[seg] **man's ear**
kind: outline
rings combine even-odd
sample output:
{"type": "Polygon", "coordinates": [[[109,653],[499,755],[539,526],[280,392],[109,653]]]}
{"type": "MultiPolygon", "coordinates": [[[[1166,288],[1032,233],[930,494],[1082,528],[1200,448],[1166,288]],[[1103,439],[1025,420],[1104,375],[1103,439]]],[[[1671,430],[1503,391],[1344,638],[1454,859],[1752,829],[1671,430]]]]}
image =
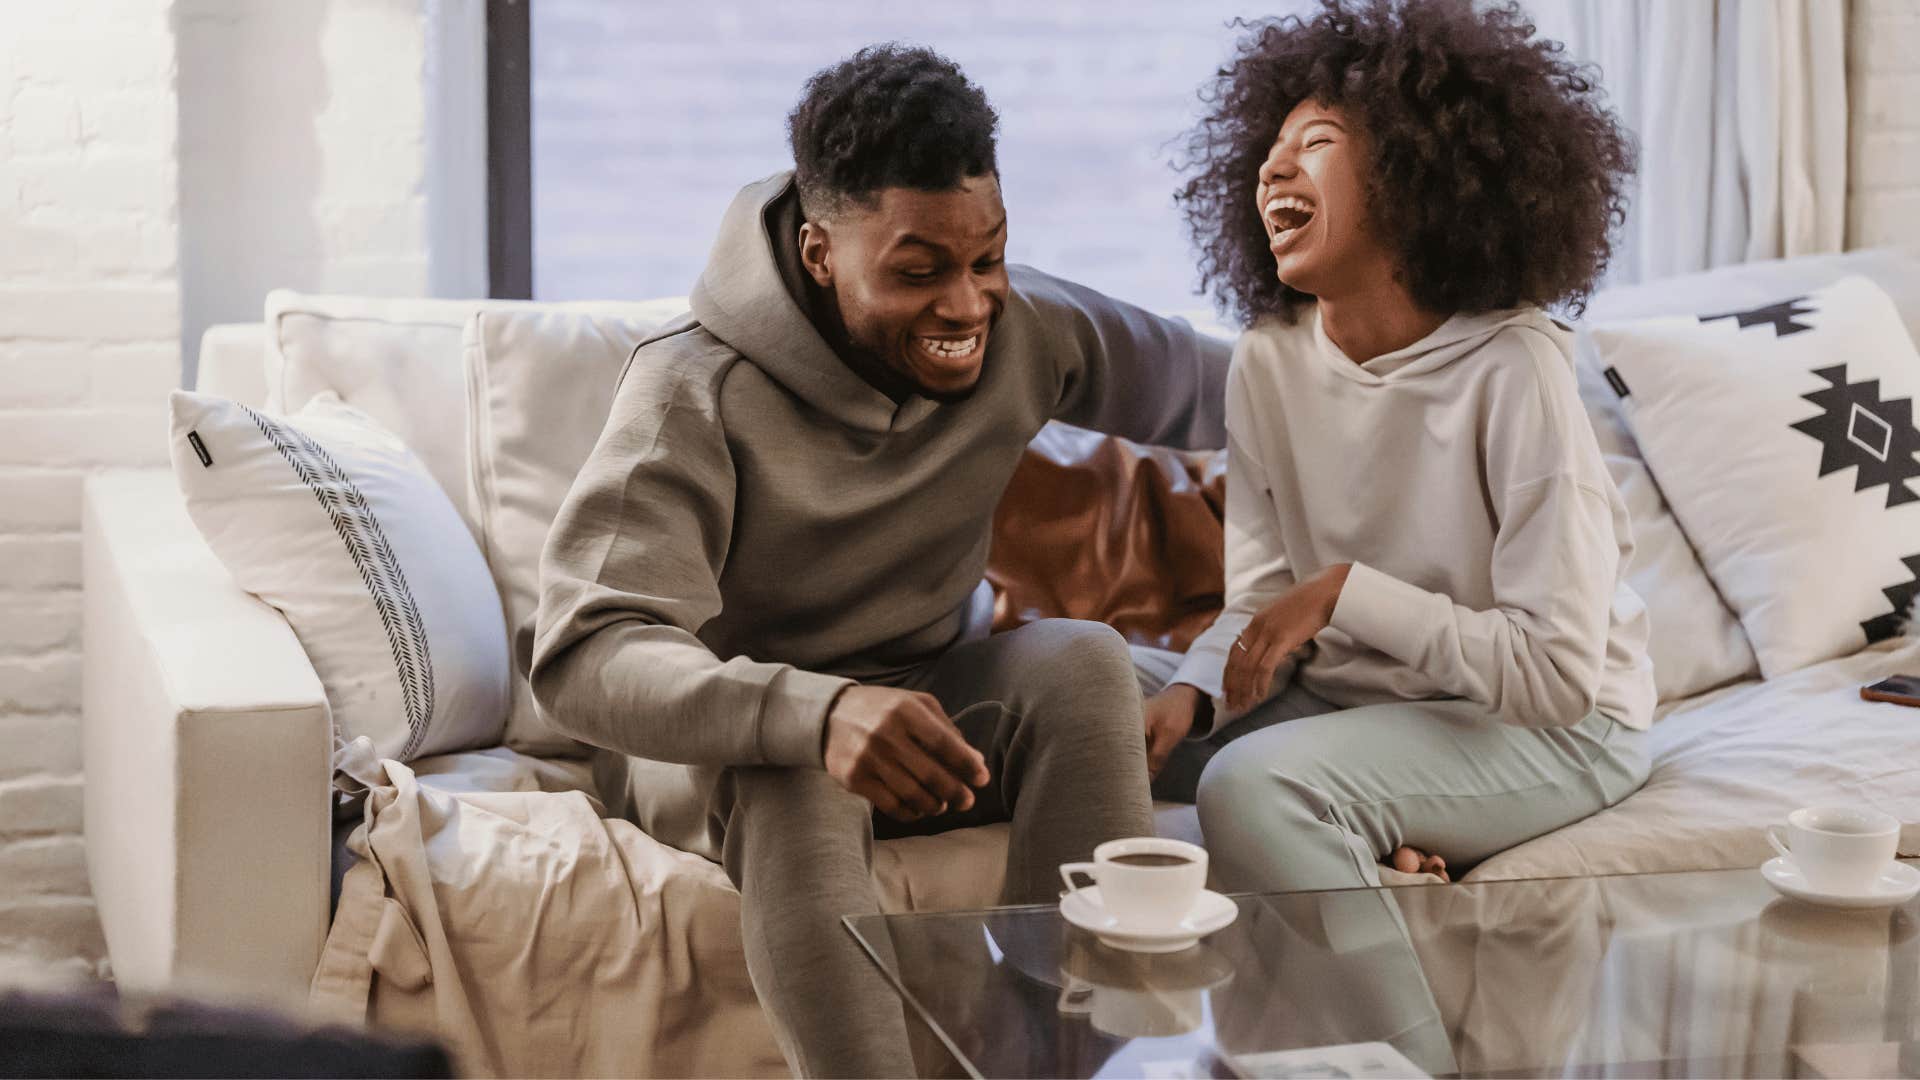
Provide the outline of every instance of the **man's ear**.
{"type": "Polygon", "coordinates": [[[827,229],[821,223],[809,221],[803,223],[799,235],[799,247],[802,264],[815,283],[822,288],[831,288],[833,283],[830,256],[830,237],[827,229]]]}

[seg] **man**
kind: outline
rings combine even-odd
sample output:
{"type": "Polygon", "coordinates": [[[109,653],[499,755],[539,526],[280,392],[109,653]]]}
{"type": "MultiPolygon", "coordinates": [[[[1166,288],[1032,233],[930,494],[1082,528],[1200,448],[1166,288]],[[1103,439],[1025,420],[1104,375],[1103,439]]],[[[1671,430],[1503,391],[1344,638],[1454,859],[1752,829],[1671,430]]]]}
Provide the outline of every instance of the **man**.
{"type": "Polygon", "coordinates": [[[1055,619],[989,638],[983,578],[993,510],[1028,440],[1054,418],[1149,442],[1221,446],[1226,345],[1074,285],[1002,261],[1008,232],[995,163],[995,112],[953,64],[925,50],[882,45],[814,76],[789,120],[796,170],[747,186],[730,206],[687,315],[635,350],[601,439],[569,495],[545,550],[531,681],[540,707],[557,729],[622,756],[601,789],[664,843],[718,856],[741,892],[748,969],[790,1063],[804,1075],[906,1075],[912,1071],[899,1004],[838,920],[878,910],[869,872],[873,836],[1012,821],[1003,902],[1042,902],[1058,893],[1057,867],[1110,838],[1152,833],[1139,689],[1125,643],[1110,627],[1055,619]]]}

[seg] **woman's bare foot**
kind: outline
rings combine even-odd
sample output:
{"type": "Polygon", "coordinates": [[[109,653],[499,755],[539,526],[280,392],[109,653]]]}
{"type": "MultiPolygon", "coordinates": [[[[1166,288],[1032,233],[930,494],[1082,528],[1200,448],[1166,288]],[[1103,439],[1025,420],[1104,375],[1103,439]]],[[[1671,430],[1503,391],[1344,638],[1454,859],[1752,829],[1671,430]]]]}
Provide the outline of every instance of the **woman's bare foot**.
{"type": "Polygon", "coordinates": [[[1436,855],[1430,855],[1409,846],[1401,846],[1390,855],[1389,863],[1395,869],[1404,873],[1431,873],[1436,875],[1443,881],[1450,881],[1444,859],[1436,855]]]}

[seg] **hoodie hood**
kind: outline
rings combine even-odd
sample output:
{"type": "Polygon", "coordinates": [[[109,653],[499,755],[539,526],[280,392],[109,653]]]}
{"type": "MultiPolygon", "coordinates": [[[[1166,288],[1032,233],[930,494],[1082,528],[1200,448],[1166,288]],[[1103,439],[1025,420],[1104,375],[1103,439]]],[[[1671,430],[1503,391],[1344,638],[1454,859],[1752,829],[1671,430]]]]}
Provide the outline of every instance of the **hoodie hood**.
{"type": "Polygon", "coordinates": [[[1327,336],[1317,304],[1311,316],[1314,339],[1320,354],[1328,358],[1337,372],[1360,383],[1375,385],[1408,380],[1443,369],[1461,357],[1475,351],[1500,330],[1512,326],[1533,328],[1558,341],[1569,333],[1540,308],[1530,306],[1473,314],[1455,314],[1426,336],[1405,347],[1356,364],[1327,336]]]}
{"type": "Polygon", "coordinates": [[[917,423],[938,408],[938,403],[916,395],[898,404],[858,376],[834,351],[809,318],[781,273],[766,227],[769,209],[782,200],[798,200],[790,169],[745,186],[734,199],[724,215],[709,259],[689,297],[693,315],[707,330],[796,397],[851,428],[875,434],[903,430],[917,423]]]}

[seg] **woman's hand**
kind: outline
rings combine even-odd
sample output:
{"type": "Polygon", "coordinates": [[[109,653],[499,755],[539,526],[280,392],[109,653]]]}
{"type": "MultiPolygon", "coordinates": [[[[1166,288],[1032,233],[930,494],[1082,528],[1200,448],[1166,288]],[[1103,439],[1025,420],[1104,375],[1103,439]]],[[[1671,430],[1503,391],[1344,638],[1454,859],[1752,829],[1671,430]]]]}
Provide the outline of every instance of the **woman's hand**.
{"type": "Polygon", "coordinates": [[[1145,730],[1150,778],[1157,777],[1175,746],[1190,733],[1200,703],[1201,691],[1189,684],[1175,684],[1146,699],[1144,706],[1145,730]]]}
{"type": "Polygon", "coordinates": [[[1253,617],[1231,647],[1223,676],[1223,691],[1229,709],[1240,714],[1260,703],[1268,695],[1276,669],[1289,657],[1309,643],[1319,631],[1329,625],[1351,564],[1332,565],[1293,587],[1253,617]]]}

